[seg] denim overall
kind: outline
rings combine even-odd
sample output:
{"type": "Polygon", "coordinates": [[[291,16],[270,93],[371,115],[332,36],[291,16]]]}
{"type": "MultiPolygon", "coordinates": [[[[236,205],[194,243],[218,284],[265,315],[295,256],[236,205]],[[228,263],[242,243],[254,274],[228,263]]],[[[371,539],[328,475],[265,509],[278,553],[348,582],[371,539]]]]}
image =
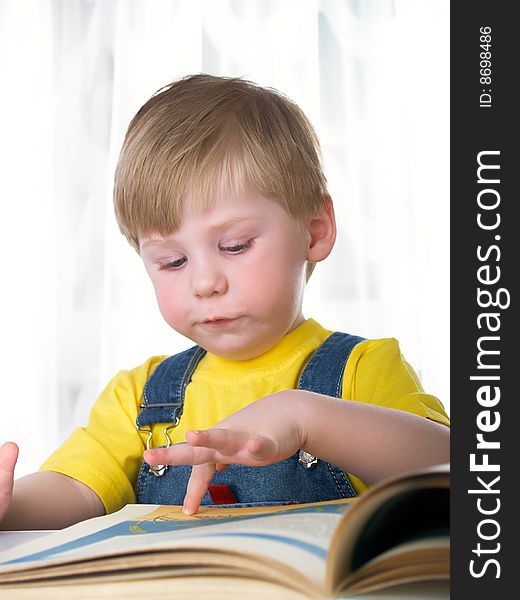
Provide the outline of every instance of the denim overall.
{"type": "MultiPolygon", "coordinates": [[[[252,467],[233,464],[221,473],[216,471],[211,483],[227,485],[237,502],[226,506],[263,506],[324,501],[353,497],[357,494],[347,476],[342,469],[298,450],[293,456],[274,464],[260,467],[252,467]]],[[[185,391],[195,369],[205,352],[202,348],[195,346],[161,362],[145,385],[141,410],[136,420],[137,427],[140,432],[148,434],[147,447],[151,440],[151,424],[169,423],[164,432],[169,446],[168,431],[177,425],[182,415],[185,391]]],[[[341,397],[343,375],[346,363],[352,350],[364,338],[336,332],[326,339],[310,358],[299,379],[298,388],[334,397],[341,397]]],[[[182,505],[191,471],[191,465],[151,467],[144,462],[138,476],[136,495],[138,503],[182,505]]],[[[210,494],[206,492],[201,505],[213,504],[210,494]]]]}

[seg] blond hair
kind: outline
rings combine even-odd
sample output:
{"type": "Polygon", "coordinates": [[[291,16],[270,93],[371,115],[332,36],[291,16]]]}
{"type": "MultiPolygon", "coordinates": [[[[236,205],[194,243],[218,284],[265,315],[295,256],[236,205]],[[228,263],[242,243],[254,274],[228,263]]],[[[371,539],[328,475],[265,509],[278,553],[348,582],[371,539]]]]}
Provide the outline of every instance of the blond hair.
{"type": "Polygon", "coordinates": [[[292,216],[301,218],[315,215],[322,205],[326,189],[326,180],[322,170],[319,141],[309,120],[295,103],[274,89],[264,88],[244,79],[197,74],[185,77],[161,89],[146,102],[131,121],[121,151],[115,175],[114,196],[116,219],[122,232],[134,248],[139,252],[139,239],[150,234],[168,235],[179,226],[183,207],[188,201],[192,211],[204,211],[216,199],[231,191],[239,191],[247,182],[264,195],[279,200],[292,216]]]}

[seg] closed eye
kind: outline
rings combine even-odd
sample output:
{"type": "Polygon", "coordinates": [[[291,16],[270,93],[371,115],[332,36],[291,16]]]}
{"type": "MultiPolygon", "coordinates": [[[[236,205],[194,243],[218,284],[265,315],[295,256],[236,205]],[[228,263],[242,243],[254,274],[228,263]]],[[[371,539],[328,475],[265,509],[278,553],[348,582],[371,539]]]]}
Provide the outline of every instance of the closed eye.
{"type": "Polygon", "coordinates": [[[159,264],[159,271],[168,270],[175,270],[180,268],[187,262],[187,258],[183,257],[178,259],[159,264]]]}
{"type": "Polygon", "coordinates": [[[254,243],[254,239],[251,239],[246,242],[238,244],[235,244],[231,246],[220,246],[220,250],[227,253],[232,254],[239,254],[245,251],[251,247],[254,243]]]}

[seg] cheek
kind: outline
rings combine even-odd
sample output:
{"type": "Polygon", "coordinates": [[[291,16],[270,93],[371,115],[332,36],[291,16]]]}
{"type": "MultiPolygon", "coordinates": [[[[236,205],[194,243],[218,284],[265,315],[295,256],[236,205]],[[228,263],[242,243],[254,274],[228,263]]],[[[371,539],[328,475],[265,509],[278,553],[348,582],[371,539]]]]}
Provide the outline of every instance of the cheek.
{"type": "Polygon", "coordinates": [[[156,297],[160,311],[164,319],[170,324],[179,322],[184,318],[186,302],[182,302],[182,295],[179,291],[178,287],[169,285],[167,282],[162,281],[154,284],[156,297]]]}
{"type": "Polygon", "coordinates": [[[241,277],[237,279],[237,283],[240,287],[243,295],[255,306],[268,308],[274,308],[292,304],[299,301],[305,282],[305,265],[299,260],[291,260],[287,257],[274,258],[270,256],[264,260],[257,262],[254,268],[245,269],[241,277]]]}

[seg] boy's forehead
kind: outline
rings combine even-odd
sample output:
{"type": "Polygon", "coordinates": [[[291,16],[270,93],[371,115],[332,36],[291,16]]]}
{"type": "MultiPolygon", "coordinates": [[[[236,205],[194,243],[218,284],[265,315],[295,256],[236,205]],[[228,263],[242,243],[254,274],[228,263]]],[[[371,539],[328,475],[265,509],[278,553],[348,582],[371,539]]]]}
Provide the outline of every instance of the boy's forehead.
{"type": "Polygon", "coordinates": [[[189,221],[198,221],[206,223],[238,220],[249,218],[258,218],[265,214],[265,211],[281,205],[281,200],[262,193],[249,183],[238,189],[224,189],[213,195],[204,202],[199,202],[197,198],[189,194],[185,195],[179,215],[179,225],[189,221]]]}
{"type": "Polygon", "coordinates": [[[223,195],[213,200],[207,207],[195,207],[191,202],[185,202],[181,211],[178,225],[174,230],[162,233],[152,232],[140,236],[140,244],[141,248],[148,246],[159,246],[186,230],[193,229],[197,231],[217,232],[236,226],[266,222],[273,218],[280,217],[279,212],[287,212],[280,201],[263,195],[257,191],[249,190],[248,192],[223,195]]]}

